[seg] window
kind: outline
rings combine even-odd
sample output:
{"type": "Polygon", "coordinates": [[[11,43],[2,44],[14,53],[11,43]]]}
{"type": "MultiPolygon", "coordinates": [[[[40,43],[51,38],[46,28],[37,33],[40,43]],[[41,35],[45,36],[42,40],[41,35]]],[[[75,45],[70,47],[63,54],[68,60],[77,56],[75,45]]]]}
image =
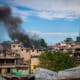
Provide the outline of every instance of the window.
{"type": "Polygon", "coordinates": [[[15,45],[12,46],[15,47],[15,45]]]}
{"type": "Polygon", "coordinates": [[[22,51],[24,50],[22,49],[21,49],[22,51]]]}

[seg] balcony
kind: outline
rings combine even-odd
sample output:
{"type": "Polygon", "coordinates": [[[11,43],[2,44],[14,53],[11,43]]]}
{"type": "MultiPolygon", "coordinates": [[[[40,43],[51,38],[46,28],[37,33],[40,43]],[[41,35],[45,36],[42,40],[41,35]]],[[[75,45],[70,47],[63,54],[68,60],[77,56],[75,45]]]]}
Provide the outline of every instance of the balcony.
{"type": "Polygon", "coordinates": [[[14,54],[16,55],[10,54],[12,55],[4,54],[0,54],[0,59],[13,59],[20,58],[20,55],[16,54],[18,55],[14,54]]]}
{"type": "Polygon", "coordinates": [[[2,64],[0,62],[0,68],[10,68],[21,67],[28,67],[28,65],[18,64],[11,63],[10,65],[10,63],[2,64]]]}
{"type": "Polygon", "coordinates": [[[11,63],[12,64],[8,63],[0,63],[0,68],[14,68],[15,66],[15,64],[11,63]]]}

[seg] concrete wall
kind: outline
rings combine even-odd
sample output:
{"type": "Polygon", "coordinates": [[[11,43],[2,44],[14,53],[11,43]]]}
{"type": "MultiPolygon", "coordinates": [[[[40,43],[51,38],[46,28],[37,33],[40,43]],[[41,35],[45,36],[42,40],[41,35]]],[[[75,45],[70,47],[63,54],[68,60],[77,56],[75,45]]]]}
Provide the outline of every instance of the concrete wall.
{"type": "Polygon", "coordinates": [[[35,61],[31,59],[32,57],[37,56],[37,58],[40,56],[41,52],[42,51],[32,50],[28,48],[21,47],[21,45],[19,44],[12,44],[11,47],[12,51],[14,51],[18,54],[19,54],[21,58],[23,58],[24,63],[27,64],[28,61],[32,61],[32,63],[36,64],[36,61],[38,64],[38,59],[35,60],[35,61]]]}

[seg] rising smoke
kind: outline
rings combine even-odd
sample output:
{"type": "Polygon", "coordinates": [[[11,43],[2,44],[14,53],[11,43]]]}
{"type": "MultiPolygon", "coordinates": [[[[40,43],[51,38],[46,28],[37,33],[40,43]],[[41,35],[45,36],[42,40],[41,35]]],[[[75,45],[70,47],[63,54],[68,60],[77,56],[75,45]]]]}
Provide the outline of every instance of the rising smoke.
{"type": "Polygon", "coordinates": [[[34,47],[36,43],[33,43],[38,41],[34,40],[33,40],[29,38],[29,37],[21,27],[20,24],[21,26],[22,20],[18,17],[16,17],[12,16],[11,8],[8,6],[0,6],[0,21],[4,23],[6,29],[10,38],[12,39],[10,40],[21,42],[23,42],[24,46],[31,47],[32,47],[32,44],[34,44],[34,47]]]}

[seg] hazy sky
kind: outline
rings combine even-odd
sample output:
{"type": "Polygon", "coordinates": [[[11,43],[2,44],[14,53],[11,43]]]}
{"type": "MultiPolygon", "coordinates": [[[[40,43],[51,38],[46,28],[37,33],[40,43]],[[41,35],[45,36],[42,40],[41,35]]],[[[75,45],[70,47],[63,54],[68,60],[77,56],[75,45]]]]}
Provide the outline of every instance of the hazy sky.
{"type": "Polygon", "coordinates": [[[52,44],[62,41],[67,37],[70,37],[75,38],[78,34],[78,33],[80,30],[80,0],[0,0],[0,4],[8,4],[12,9],[13,15],[21,17],[21,18],[23,21],[22,27],[24,28],[26,32],[28,32],[39,35],[39,37],[41,37],[45,39],[48,44],[52,44]]]}

